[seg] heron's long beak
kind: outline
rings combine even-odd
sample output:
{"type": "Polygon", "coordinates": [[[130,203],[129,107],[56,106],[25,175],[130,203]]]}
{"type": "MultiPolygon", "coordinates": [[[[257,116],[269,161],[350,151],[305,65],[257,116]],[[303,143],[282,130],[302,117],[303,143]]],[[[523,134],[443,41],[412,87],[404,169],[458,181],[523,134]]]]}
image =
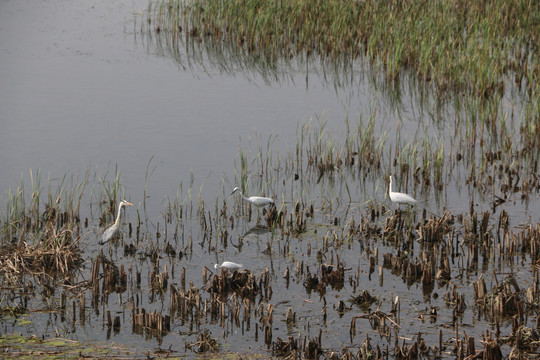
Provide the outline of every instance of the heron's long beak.
{"type": "Polygon", "coordinates": [[[125,204],[131,206],[135,206],[133,204],[126,201],[125,204]]]}

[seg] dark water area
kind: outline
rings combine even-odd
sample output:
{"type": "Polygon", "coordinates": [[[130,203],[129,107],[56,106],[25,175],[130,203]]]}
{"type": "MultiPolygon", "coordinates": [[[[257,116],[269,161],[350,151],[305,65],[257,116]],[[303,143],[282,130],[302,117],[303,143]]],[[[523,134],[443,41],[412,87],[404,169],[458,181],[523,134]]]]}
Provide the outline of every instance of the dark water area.
{"type": "MultiPolygon", "coordinates": [[[[526,226],[537,226],[540,210],[538,190],[511,193],[502,205],[493,206],[500,179],[491,187],[472,187],[468,179],[471,168],[455,160],[464,150],[460,141],[459,108],[437,106],[434,98],[420,98],[412,80],[397,97],[366,64],[354,63],[346,74],[302,61],[263,73],[232,60],[221,67],[215,54],[195,49],[166,47],[166,41],[140,32],[147,1],[116,2],[28,1],[0,1],[0,221],[4,222],[9,194],[24,182],[25,196],[30,199],[38,171],[44,199],[49,188],[86,181],[80,212],[85,261],[74,279],[78,285],[90,280],[92,265],[100,257],[126,269],[129,287],[93,299],[90,293],[55,284],[54,292],[39,292],[27,302],[26,322],[0,314],[0,336],[17,332],[26,336],[61,337],[95,344],[108,341],[133,347],[138,355],[169,348],[173,355],[195,357],[195,352],[187,348],[203,330],[209,330],[222,350],[272,355],[272,346],[264,343],[264,327],[270,325],[273,340],[293,338],[304,341],[321,336],[324,351],[358,350],[367,337],[383,349],[412,342],[420,335],[429,347],[438,347],[441,336],[446,348],[440,356],[454,358],[455,333],[477,338],[500,327],[504,337],[510,334],[516,315],[493,317],[476,304],[474,284],[485,277],[488,290],[514,277],[522,295],[538,281],[538,264],[526,251],[504,256],[508,245],[500,234],[500,217],[509,214],[511,234],[527,238],[526,226]],[[271,289],[255,296],[247,322],[202,312],[182,318],[171,309],[171,288],[161,293],[151,290],[151,278],[168,270],[168,284],[187,291],[191,280],[204,301],[210,302],[202,269],[227,260],[240,263],[259,279],[267,272],[271,289]],[[317,139],[323,139],[321,153],[334,147],[336,153],[360,124],[364,127],[374,117],[375,148],[383,154],[379,165],[323,171],[297,156],[298,146],[313,149],[317,139]],[[445,158],[442,189],[421,185],[397,173],[396,148],[413,157],[431,143],[430,154],[440,152],[445,158]],[[434,268],[441,264],[445,253],[451,260],[450,280],[426,284],[419,278],[408,280],[398,271],[382,264],[385,253],[426,264],[424,254],[435,254],[434,268]],[[104,225],[99,220],[106,208],[104,190],[118,173],[120,195],[135,205],[123,211],[122,239],[103,246],[97,245],[104,225]],[[252,210],[229,192],[244,179],[250,195],[272,196],[291,224],[303,215],[306,227],[293,231],[265,226],[264,211],[252,210]],[[489,213],[489,229],[494,245],[485,247],[478,263],[471,265],[473,249],[467,236],[473,216],[489,213]],[[403,231],[430,218],[441,219],[447,210],[453,217],[443,242],[427,244],[419,240],[418,230],[403,231]],[[170,331],[162,333],[132,327],[134,307],[171,316],[170,331]],[[326,286],[323,292],[307,288],[308,274],[320,275],[322,264],[344,265],[344,281],[339,287],[326,286]],[[398,212],[387,196],[387,175],[397,174],[396,190],[412,193],[419,202],[415,209],[398,212]],[[364,289],[378,300],[364,307],[351,302],[364,289]],[[386,326],[377,327],[366,317],[378,310],[389,315],[386,326]],[[466,307],[459,309],[444,297],[457,291],[464,296],[466,307]],[[120,327],[113,330],[107,324],[106,311],[120,318],[120,327]],[[56,310],[63,292],[68,299],[67,311],[56,310]],[[288,308],[296,314],[296,323],[285,322],[288,308]],[[138,247],[134,254],[125,254],[124,244],[138,247]],[[396,297],[400,299],[398,316],[391,310],[396,297]],[[175,248],[175,255],[166,254],[167,244],[175,248]],[[273,320],[264,322],[272,305],[273,320]],[[243,161],[247,161],[247,175],[242,175],[243,161]],[[141,287],[133,286],[140,272],[141,287]]],[[[509,93],[502,101],[512,136],[519,139],[520,98],[509,93]]],[[[220,300],[229,312],[243,305],[242,299],[229,294],[220,300]]],[[[520,324],[534,329],[538,315],[538,305],[532,307],[520,324]]],[[[484,147],[476,155],[499,148],[486,130],[484,147]]],[[[24,301],[14,293],[0,302],[4,308],[24,301]]],[[[536,170],[519,170],[520,177],[538,179],[536,170]]],[[[114,213],[106,215],[106,224],[113,222],[114,213]]]]}

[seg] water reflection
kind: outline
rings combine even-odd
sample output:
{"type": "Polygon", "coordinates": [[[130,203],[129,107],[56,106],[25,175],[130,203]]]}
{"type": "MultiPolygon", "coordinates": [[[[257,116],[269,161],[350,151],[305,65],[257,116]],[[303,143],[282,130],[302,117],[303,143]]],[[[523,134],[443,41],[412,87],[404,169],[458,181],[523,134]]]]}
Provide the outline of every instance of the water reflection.
{"type": "Polygon", "coordinates": [[[261,224],[257,224],[244,233],[243,236],[245,238],[253,237],[255,238],[257,237],[265,234],[271,232],[271,230],[268,226],[261,224]]]}
{"type": "Polygon", "coordinates": [[[313,82],[333,90],[346,109],[350,110],[351,105],[359,98],[365,98],[369,108],[379,117],[378,124],[384,119],[392,119],[381,126],[382,131],[395,130],[395,141],[398,146],[423,138],[435,139],[440,144],[451,144],[455,146],[474,131],[462,123],[462,119],[474,117],[481,119],[480,126],[486,120],[486,142],[490,148],[497,150],[506,141],[519,141],[519,133],[508,128],[506,117],[530,117],[526,113],[537,111],[524,94],[516,88],[510,79],[505,79],[505,93],[495,93],[489,97],[478,97],[473,94],[463,94],[451,89],[445,92],[437,91],[434,82],[421,79],[413,72],[405,71],[389,79],[384,72],[362,59],[331,61],[314,54],[303,54],[284,56],[249,50],[232,42],[215,42],[208,36],[199,41],[187,36],[176,36],[165,31],[157,32],[147,29],[138,34],[140,42],[148,53],[172,59],[182,71],[189,71],[195,76],[205,75],[211,77],[217,74],[233,77],[241,76],[256,87],[263,83],[268,86],[302,85],[297,83],[302,78],[307,91],[313,82]]]}
{"type": "MultiPolygon", "coordinates": [[[[503,94],[495,94],[489,98],[477,98],[472,94],[461,94],[450,90],[444,93],[434,91],[433,84],[417,77],[414,72],[404,71],[398,76],[388,79],[384,72],[361,58],[350,60],[332,61],[320,57],[316,54],[300,54],[287,57],[248,51],[244,48],[228,42],[217,42],[208,37],[196,42],[188,36],[174,36],[165,31],[157,33],[151,30],[144,30],[137,34],[138,40],[148,54],[172,59],[181,71],[189,71],[195,78],[204,75],[212,78],[216,76],[242,77],[253,86],[258,87],[264,84],[271,87],[289,85],[304,86],[307,92],[313,84],[332,90],[347,111],[356,110],[351,108],[359,99],[363,99],[359,116],[361,120],[367,116],[361,113],[367,108],[377,116],[377,124],[381,126],[381,131],[395,131],[395,141],[400,147],[414,139],[426,137],[437,138],[440,143],[453,144],[456,140],[452,133],[465,138],[471,130],[464,128],[461,118],[466,118],[477,112],[474,116],[491,117],[495,118],[504,117],[504,109],[511,111],[512,118],[525,111],[526,100],[508,80],[507,92],[503,94]],[[303,79],[304,84],[297,83],[303,79]]],[[[500,132],[505,132],[517,141],[517,134],[502,126],[492,124],[488,125],[487,143],[496,148],[501,141],[500,132]]]]}
{"type": "Polygon", "coordinates": [[[402,86],[398,80],[389,87],[384,78],[361,61],[331,61],[327,59],[322,59],[315,54],[304,54],[277,57],[271,54],[257,53],[251,52],[232,43],[224,42],[217,42],[207,39],[200,41],[194,41],[187,37],[178,37],[165,32],[144,31],[138,34],[140,42],[148,54],[160,56],[172,59],[181,71],[191,71],[194,76],[219,74],[235,77],[240,75],[252,84],[258,86],[261,80],[268,86],[273,86],[287,84],[295,84],[298,78],[294,75],[300,73],[304,74],[305,86],[307,90],[312,82],[334,89],[337,94],[342,88],[352,92],[357,91],[359,84],[364,83],[368,80],[375,86],[376,90],[384,92],[396,109],[401,105],[402,86]]]}

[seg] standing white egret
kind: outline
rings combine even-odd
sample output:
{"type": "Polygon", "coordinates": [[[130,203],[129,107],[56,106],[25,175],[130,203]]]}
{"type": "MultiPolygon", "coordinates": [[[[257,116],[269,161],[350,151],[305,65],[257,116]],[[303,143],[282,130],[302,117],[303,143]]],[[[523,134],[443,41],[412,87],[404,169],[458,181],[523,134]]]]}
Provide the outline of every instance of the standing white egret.
{"type": "Polygon", "coordinates": [[[119,224],[121,213],[122,208],[127,205],[128,206],[133,206],[133,204],[123,200],[120,201],[116,219],[113,225],[112,225],[103,232],[102,238],[99,244],[102,245],[110,241],[118,232],[119,224]]]}
{"type": "Polygon", "coordinates": [[[257,207],[261,207],[267,205],[273,204],[275,203],[273,199],[272,198],[256,196],[247,197],[243,194],[242,190],[238,187],[235,187],[232,192],[230,196],[232,196],[235,192],[239,192],[244,200],[256,206],[257,207]]]}
{"type": "Polygon", "coordinates": [[[221,265],[217,264],[213,265],[216,270],[219,268],[226,268],[231,270],[242,269],[243,267],[243,265],[228,261],[224,261],[221,265]]]}
{"type": "Polygon", "coordinates": [[[391,174],[390,179],[389,192],[389,196],[392,202],[398,203],[398,205],[402,203],[412,205],[414,206],[417,202],[413,197],[407,194],[398,192],[393,192],[392,189],[393,176],[391,174]]]}

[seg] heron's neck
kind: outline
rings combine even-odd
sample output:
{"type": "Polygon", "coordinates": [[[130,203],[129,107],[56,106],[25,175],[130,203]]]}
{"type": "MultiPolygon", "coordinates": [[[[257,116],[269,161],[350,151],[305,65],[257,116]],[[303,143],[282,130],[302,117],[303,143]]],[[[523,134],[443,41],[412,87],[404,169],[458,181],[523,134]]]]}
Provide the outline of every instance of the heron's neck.
{"type": "Polygon", "coordinates": [[[122,207],[124,206],[120,205],[118,210],[117,217],[116,216],[115,224],[118,225],[120,219],[122,207]]]}
{"type": "Polygon", "coordinates": [[[239,192],[241,196],[244,200],[249,201],[248,197],[245,196],[241,190],[239,190],[239,192]]]}
{"type": "Polygon", "coordinates": [[[391,193],[392,191],[393,193],[392,188],[392,178],[390,178],[389,192],[391,193]]]}

